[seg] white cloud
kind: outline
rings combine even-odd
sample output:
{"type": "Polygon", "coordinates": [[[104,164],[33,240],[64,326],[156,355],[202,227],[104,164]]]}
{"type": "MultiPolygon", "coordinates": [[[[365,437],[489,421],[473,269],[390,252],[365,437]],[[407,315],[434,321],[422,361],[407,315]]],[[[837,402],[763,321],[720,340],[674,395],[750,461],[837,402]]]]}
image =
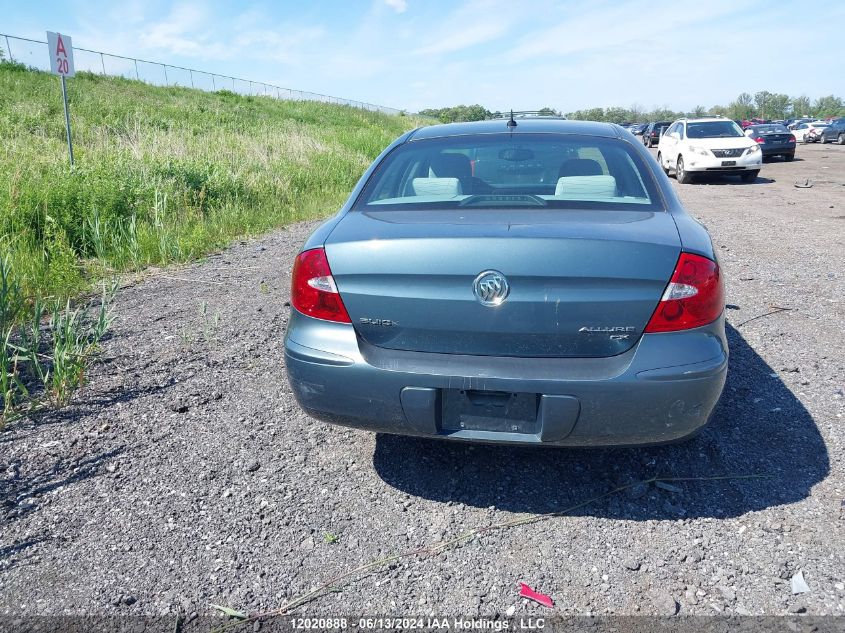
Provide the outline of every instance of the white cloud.
{"type": "Polygon", "coordinates": [[[454,52],[465,49],[497,39],[508,30],[508,25],[500,20],[487,23],[480,23],[453,29],[439,35],[436,41],[415,50],[415,54],[426,55],[434,55],[454,52]]]}
{"type": "Polygon", "coordinates": [[[398,13],[403,13],[408,9],[407,0],[385,0],[386,5],[388,6],[398,13]]]}

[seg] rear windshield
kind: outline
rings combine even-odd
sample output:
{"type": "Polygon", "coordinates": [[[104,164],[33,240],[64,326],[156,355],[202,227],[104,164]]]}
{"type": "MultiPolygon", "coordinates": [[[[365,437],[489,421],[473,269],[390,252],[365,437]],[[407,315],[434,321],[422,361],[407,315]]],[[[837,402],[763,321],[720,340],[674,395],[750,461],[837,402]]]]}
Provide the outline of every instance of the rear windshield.
{"type": "Polygon", "coordinates": [[[734,137],[740,137],[744,136],[742,129],[732,121],[727,120],[723,121],[717,121],[690,123],[687,124],[687,138],[711,138],[734,137]]]}
{"type": "Polygon", "coordinates": [[[767,125],[755,126],[756,131],[764,134],[781,133],[789,133],[789,130],[785,126],[778,124],[771,125],[767,125]]]}
{"type": "Polygon", "coordinates": [[[651,168],[627,142],[619,139],[563,134],[485,134],[459,136],[413,141],[398,146],[383,160],[369,180],[355,204],[357,210],[489,208],[545,207],[549,208],[663,210],[663,203],[658,193],[651,168]]]}

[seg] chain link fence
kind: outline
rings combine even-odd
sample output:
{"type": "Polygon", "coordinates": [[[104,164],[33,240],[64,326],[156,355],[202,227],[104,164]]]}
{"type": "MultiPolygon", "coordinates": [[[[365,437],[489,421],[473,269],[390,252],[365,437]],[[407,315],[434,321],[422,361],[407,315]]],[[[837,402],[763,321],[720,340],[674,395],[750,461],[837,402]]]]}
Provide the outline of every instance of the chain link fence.
{"type": "MultiPolygon", "coordinates": [[[[210,91],[226,90],[243,95],[264,96],[287,100],[314,101],[343,105],[395,115],[401,114],[401,110],[380,105],[283,87],[276,85],[167,64],[96,51],[73,46],[75,70],[134,79],[158,86],[181,86],[210,91]]],[[[0,33],[0,46],[8,61],[17,62],[36,69],[49,71],[49,57],[46,42],[0,33]]]]}

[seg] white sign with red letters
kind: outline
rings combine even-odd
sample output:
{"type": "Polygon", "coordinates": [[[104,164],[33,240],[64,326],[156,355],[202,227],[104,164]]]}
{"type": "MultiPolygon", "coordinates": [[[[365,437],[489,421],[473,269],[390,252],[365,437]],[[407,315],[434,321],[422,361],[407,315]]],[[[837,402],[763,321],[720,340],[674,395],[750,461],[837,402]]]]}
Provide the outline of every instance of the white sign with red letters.
{"type": "Polygon", "coordinates": [[[47,32],[48,46],[50,56],[51,72],[55,74],[67,77],[74,77],[73,49],[70,36],[52,32],[47,32]]]}

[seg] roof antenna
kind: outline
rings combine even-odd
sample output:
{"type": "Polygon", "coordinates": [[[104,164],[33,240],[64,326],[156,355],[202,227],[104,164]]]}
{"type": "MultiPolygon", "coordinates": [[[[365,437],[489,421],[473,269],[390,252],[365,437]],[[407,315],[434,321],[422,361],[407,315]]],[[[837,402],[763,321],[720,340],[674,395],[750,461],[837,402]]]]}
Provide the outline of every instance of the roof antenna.
{"type": "Polygon", "coordinates": [[[510,113],[510,117],[507,123],[507,127],[516,127],[517,123],[514,119],[513,114],[513,110],[511,109],[510,113]]]}

